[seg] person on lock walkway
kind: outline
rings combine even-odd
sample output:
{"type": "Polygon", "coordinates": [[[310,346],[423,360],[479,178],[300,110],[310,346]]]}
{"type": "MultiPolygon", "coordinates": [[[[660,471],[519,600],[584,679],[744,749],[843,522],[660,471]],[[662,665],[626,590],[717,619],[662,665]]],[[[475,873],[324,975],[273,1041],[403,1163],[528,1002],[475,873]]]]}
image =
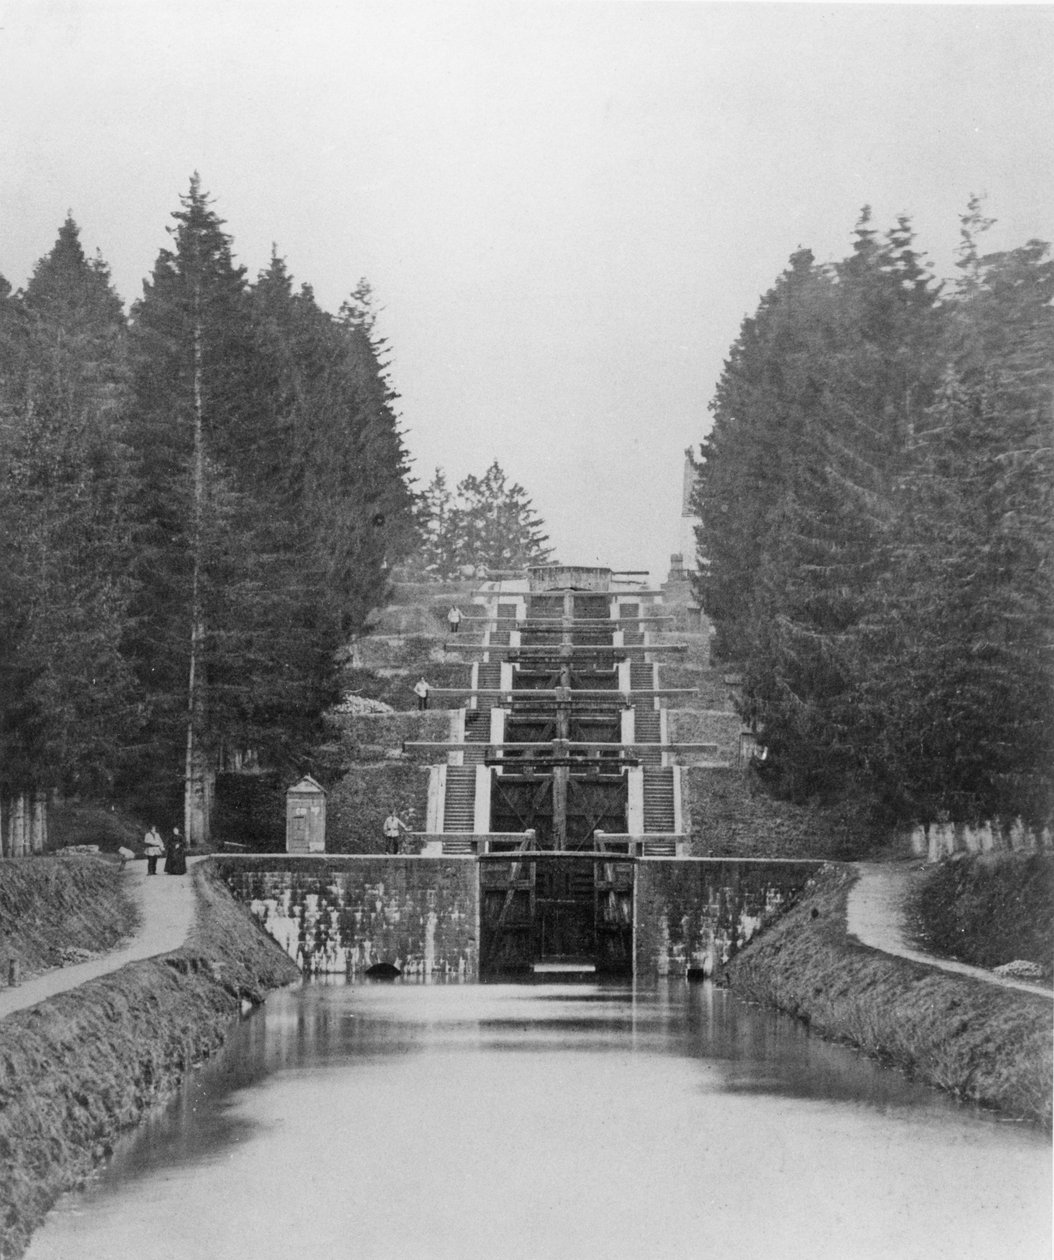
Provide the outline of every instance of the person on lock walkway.
{"type": "Polygon", "coordinates": [[[387,852],[391,855],[399,854],[400,835],[401,831],[410,831],[407,826],[393,809],[383,823],[383,831],[387,852]]]}

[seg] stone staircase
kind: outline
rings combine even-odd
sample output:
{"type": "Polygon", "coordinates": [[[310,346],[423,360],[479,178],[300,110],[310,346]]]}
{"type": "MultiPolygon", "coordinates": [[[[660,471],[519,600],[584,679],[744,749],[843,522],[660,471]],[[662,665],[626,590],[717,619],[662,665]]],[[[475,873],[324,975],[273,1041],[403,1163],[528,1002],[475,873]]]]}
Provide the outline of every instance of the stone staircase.
{"type": "MultiPolygon", "coordinates": [[[[501,685],[501,661],[481,661],[478,666],[478,688],[483,689],[498,689],[501,685]]],[[[475,711],[478,714],[489,713],[496,703],[498,698],[490,695],[479,695],[476,700],[477,707],[475,711]]],[[[506,643],[509,638],[506,633],[506,643]]]]}
{"type": "MultiPolygon", "coordinates": [[[[630,684],[633,691],[655,689],[655,667],[652,663],[632,661],[630,665],[630,684]]],[[[649,698],[647,702],[650,706],[653,702],[649,698]]]]}
{"type": "Polygon", "coordinates": [[[675,828],[674,793],[674,768],[645,764],[643,769],[644,829],[645,833],[673,833],[675,828]]]}
{"type": "Polygon", "coordinates": [[[470,833],[474,832],[475,794],[475,766],[471,765],[447,766],[443,832],[465,832],[470,833]]]}
{"type": "Polygon", "coordinates": [[[645,838],[642,845],[642,857],[676,857],[676,840],[671,836],[652,839],[645,838]]]}
{"type": "Polygon", "coordinates": [[[463,747],[463,765],[467,767],[482,764],[486,747],[490,736],[490,706],[486,710],[466,711],[465,724],[465,737],[463,747]]]}

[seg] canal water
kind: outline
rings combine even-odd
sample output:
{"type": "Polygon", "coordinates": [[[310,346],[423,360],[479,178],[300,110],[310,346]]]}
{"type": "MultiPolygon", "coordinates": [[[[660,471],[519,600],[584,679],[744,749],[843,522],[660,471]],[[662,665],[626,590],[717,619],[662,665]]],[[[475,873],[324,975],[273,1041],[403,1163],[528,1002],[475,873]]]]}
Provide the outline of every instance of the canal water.
{"type": "Polygon", "coordinates": [[[198,1071],[170,1106],[122,1143],[106,1171],[84,1191],[63,1197],[33,1241],[29,1260],[299,1260],[428,1260],[736,1257],[922,1260],[1050,1256],[1051,1152],[1045,1137],[1031,1129],[955,1103],[843,1048],[824,1044],[787,1018],[747,1006],[712,986],[438,986],[314,983],[272,996],[263,1009],[244,1020],[217,1059],[198,1071]]]}

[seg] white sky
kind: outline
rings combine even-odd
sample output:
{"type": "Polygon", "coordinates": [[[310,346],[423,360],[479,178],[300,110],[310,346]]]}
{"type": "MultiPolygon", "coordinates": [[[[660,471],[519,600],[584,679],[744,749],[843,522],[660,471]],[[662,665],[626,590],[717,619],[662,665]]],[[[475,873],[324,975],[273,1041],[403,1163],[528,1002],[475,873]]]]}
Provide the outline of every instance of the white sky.
{"type": "Polygon", "coordinates": [[[651,3],[322,3],[309,0],[0,0],[0,273],[20,287],[71,209],[88,249],[100,248],[127,303],[138,296],[193,169],[198,169],[252,276],[267,263],[272,243],[331,311],[365,274],[378,294],[409,448],[422,485],[440,463],[453,482],[497,459],[531,494],[564,561],[664,570],[678,537],[683,448],[706,434],[708,401],[740,322],[802,244],[824,259],[845,255],[860,206],[870,203],[883,230],[906,211],[942,275],[950,271],[960,215],[971,192],[986,193],[995,248],[1054,235],[1054,7],[651,3]]]}

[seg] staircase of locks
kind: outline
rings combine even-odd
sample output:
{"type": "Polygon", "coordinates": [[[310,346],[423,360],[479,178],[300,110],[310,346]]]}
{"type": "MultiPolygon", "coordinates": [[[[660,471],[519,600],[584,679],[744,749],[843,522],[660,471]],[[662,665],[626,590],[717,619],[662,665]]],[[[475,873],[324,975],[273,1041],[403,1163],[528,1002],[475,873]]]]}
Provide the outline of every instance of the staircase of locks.
{"type": "Polygon", "coordinates": [[[683,856],[688,843],[682,820],[682,764],[722,766],[717,744],[670,741],[666,701],[695,691],[658,686],[656,662],[685,653],[685,644],[669,641],[673,613],[664,610],[662,591],[646,589],[635,576],[595,567],[543,566],[487,584],[475,593],[460,628],[445,645],[472,663],[466,688],[432,688],[430,702],[452,713],[446,741],[407,741],[403,750],[437,754],[430,771],[426,830],[416,837],[423,855],[475,855],[480,870],[479,971],[482,976],[514,973],[633,972],[634,868],[639,859],[683,856]]]}

